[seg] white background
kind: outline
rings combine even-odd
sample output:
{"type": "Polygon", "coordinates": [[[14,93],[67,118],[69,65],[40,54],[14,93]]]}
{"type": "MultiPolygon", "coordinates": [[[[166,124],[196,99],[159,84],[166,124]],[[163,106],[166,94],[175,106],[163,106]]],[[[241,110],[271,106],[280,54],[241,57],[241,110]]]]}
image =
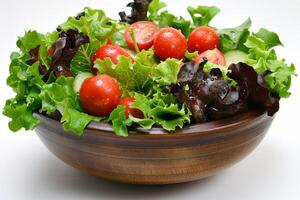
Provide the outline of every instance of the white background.
{"type": "MultiPolygon", "coordinates": [[[[300,82],[298,78],[293,81],[292,96],[289,100],[281,100],[281,108],[267,136],[258,148],[246,159],[233,167],[216,176],[198,182],[168,186],[157,186],[153,187],[137,186],[114,183],[85,175],[66,165],[52,155],[43,145],[34,133],[21,131],[16,134],[10,132],[7,127],[8,119],[1,115],[0,150],[0,200],[7,200],[19,199],[23,200],[66,199],[155,199],[200,199],[261,200],[276,199],[300,200],[300,133],[299,129],[300,117],[299,109],[300,97],[300,82]]],[[[116,18],[119,11],[123,10],[127,0],[118,1],[114,0],[28,0],[24,1],[12,0],[0,0],[0,50],[1,110],[6,98],[12,97],[13,93],[6,86],[5,80],[8,74],[9,56],[11,51],[16,50],[15,43],[17,35],[23,35],[25,29],[37,29],[41,32],[52,31],[69,16],[73,16],[85,6],[104,9],[109,16],[116,18]]],[[[253,21],[253,30],[258,30],[259,27],[266,27],[278,33],[286,47],[278,49],[278,54],[300,67],[300,0],[277,1],[273,0],[248,0],[204,1],[188,0],[182,1],[168,0],[170,12],[188,15],[183,8],[189,5],[196,5],[200,3],[206,5],[216,5],[222,9],[222,13],[213,21],[213,25],[219,28],[232,27],[241,23],[250,15],[253,21]]]]}

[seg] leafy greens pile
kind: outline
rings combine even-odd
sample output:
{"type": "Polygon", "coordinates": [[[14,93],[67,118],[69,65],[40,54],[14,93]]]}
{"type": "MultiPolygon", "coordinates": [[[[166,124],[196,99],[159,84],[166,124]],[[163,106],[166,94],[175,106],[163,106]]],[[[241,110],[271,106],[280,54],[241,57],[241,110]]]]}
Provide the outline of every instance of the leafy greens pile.
{"type": "Polygon", "coordinates": [[[220,42],[222,52],[237,50],[244,51],[247,55],[245,62],[231,66],[227,69],[222,69],[217,65],[205,61],[197,66],[192,60],[198,53],[187,52],[184,61],[188,62],[180,69],[181,60],[173,59],[160,61],[156,58],[152,49],[137,53],[133,64],[129,58],[120,56],[118,64],[114,64],[109,58],[96,61],[94,66],[102,74],[107,74],[114,77],[118,80],[124,96],[128,95],[133,96],[136,100],[133,106],[143,112],[145,118],[141,119],[130,116],[126,120],[124,107],[118,106],[106,119],[89,115],[84,112],[80,105],[78,94],[73,89],[74,77],[81,72],[91,72],[91,57],[97,49],[106,43],[108,38],[114,43],[128,49],[124,40],[123,33],[126,25],[141,20],[155,21],[161,27],[173,27],[180,30],[187,37],[195,27],[208,24],[220,11],[217,7],[209,6],[188,7],[188,11],[191,16],[191,20],[176,16],[165,10],[166,4],[158,0],[136,0],[127,5],[133,9],[129,15],[124,12],[120,12],[121,22],[108,18],[103,11],[86,8],[78,16],[70,18],[51,33],[43,34],[33,31],[26,32],[24,36],[18,38],[17,45],[20,51],[11,53],[11,61],[7,83],[17,94],[14,98],[7,100],[3,113],[10,118],[9,127],[12,131],[17,131],[23,128],[30,130],[38,126],[40,122],[33,112],[42,112],[49,115],[59,112],[64,129],[73,132],[78,135],[82,135],[85,127],[92,121],[99,121],[112,122],[116,134],[120,136],[128,136],[127,128],[134,124],[138,125],[146,129],[151,129],[155,123],[169,132],[192,121],[199,122],[217,119],[236,114],[247,110],[249,101],[267,109],[269,115],[273,115],[279,108],[279,98],[287,98],[290,94],[291,76],[295,74],[295,66],[277,58],[274,47],[282,44],[277,35],[265,29],[261,29],[256,33],[250,33],[251,19],[247,20],[238,27],[219,30],[220,42]],[[214,93],[203,95],[200,91],[205,85],[199,86],[199,82],[208,81],[214,79],[214,93]],[[187,73],[191,75],[187,80],[187,73]],[[259,95],[255,96],[256,91],[259,95]]]}

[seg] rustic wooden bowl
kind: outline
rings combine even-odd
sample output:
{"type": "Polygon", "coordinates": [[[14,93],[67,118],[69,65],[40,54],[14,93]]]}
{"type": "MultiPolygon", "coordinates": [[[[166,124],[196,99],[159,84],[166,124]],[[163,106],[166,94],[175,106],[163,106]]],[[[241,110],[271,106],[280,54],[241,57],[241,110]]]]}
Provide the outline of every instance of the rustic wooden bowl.
{"type": "Polygon", "coordinates": [[[41,120],[41,125],[35,130],[40,138],[52,153],[68,164],[82,171],[92,175],[116,181],[137,184],[169,184],[193,181],[210,176],[234,164],[242,159],[246,156],[258,145],[265,135],[274,119],[269,116],[264,112],[254,110],[231,118],[217,121],[188,126],[173,133],[167,133],[159,128],[154,128],[149,131],[138,128],[132,129],[129,137],[125,138],[115,136],[112,129],[111,125],[93,122],[85,130],[84,136],[80,137],[68,132],[64,131],[60,122],[41,114],[37,114],[41,120]]]}

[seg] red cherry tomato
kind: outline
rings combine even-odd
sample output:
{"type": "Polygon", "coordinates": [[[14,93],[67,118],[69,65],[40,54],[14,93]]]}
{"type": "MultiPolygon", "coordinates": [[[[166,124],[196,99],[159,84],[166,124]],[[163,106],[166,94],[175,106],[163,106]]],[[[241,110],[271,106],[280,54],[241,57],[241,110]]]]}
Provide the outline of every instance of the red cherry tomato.
{"type": "MultiPolygon", "coordinates": [[[[92,58],[92,63],[93,63],[98,59],[102,60],[105,58],[110,58],[115,65],[116,63],[117,65],[119,56],[123,56],[130,57],[129,53],[127,53],[124,49],[117,45],[109,44],[108,44],[99,48],[95,53],[92,58]]],[[[94,74],[97,74],[97,69],[96,69],[92,67],[92,70],[94,74]]],[[[132,61],[133,63],[133,60],[132,61]]]]}
{"type": "Polygon", "coordinates": [[[156,56],[160,59],[163,60],[170,58],[182,59],[184,56],[186,52],[187,48],[187,44],[186,40],[184,36],[179,30],[172,28],[164,28],[159,31],[155,37],[154,42],[154,48],[156,56]]]}
{"type": "Polygon", "coordinates": [[[130,57],[129,53],[127,53],[124,49],[117,45],[109,44],[108,44],[99,48],[95,53],[92,58],[92,62],[93,62],[97,59],[99,59],[103,60],[105,58],[110,58],[114,64],[117,64],[118,62],[118,57],[122,55],[123,56],[125,56],[130,57]]]}
{"type": "Polygon", "coordinates": [[[53,52],[53,51],[52,47],[50,47],[47,52],[47,57],[52,56],[53,52]]]}
{"type": "Polygon", "coordinates": [[[154,37],[158,30],[159,30],[159,26],[156,24],[152,22],[146,21],[138,21],[127,27],[125,33],[124,32],[125,39],[129,47],[133,50],[135,50],[134,43],[131,36],[130,31],[130,29],[132,29],[138,46],[139,50],[148,49],[153,45],[153,43],[154,37]]]}
{"type": "Polygon", "coordinates": [[[202,62],[202,61],[205,56],[208,60],[208,61],[221,66],[225,66],[226,60],[225,62],[225,58],[221,51],[220,51],[216,48],[217,49],[209,50],[208,50],[202,53],[195,58],[195,62],[199,63],[202,62]]]}
{"type": "Polygon", "coordinates": [[[192,31],[192,32],[189,37],[188,42],[188,50],[191,52],[197,51],[200,53],[204,52],[204,51],[213,49],[218,47],[219,43],[219,37],[216,31],[213,29],[207,26],[201,26],[203,27],[199,27],[192,31]]]}
{"type": "Polygon", "coordinates": [[[107,116],[117,107],[120,96],[120,90],[117,81],[113,78],[107,75],[98,75],[92,77],[85,80],[82,85],[80,91],[80,101],[81,105],[86,112],[92,115],[99,116],[107,116]]]}
{"type": "Polygon", "coordinates": [[[129,114],[133,116],[133,117],[140,118],[140,119],[144,118],[143,112],[138,109],[134,108],[131,107],[131,106],[135,101],[135,99],[131,97],[128,97],[121,99],[119,103],[119,105],[123,106],[123,108],[124,106],[126,110],[125,113],[127,119],[129,116],[129,114]]]}

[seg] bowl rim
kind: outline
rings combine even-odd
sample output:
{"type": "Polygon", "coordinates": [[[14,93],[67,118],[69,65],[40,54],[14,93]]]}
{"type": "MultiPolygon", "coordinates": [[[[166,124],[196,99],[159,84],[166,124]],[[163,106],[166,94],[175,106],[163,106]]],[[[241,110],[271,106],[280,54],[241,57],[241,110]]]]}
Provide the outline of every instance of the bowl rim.
{"type": "MultiPolygon", "coordinates": [[[[147,136],[145,135],[154,136],[171,136],[169,135],[177,136],[200,135],[215,134],[219,133],[226,132],[226,130],[233,130],[255,124],[267,118],[267,112],[260,109],[255,108],[243,113],[234,116],[219,120],[201,123],[195,124],[187,125],[182,128],[179,128],[174,131],[167,131],[159,127],[155,127],[151,129],[145,129],[141,127],[128,127],[129,135],[134,136],[147,136]]],[[[101,135],[105,134],[108,136],[112,135],[115,136],[115,134],[112,125],[109,123],[102,122],[98,122],[92,121],[85,129],[83,135],[88,134],[97,134],[101,135]]],[[[35,112],[38,117],[47,123],[53,124],[63,127],[60,121],[43,113],[35,112]]]]}

